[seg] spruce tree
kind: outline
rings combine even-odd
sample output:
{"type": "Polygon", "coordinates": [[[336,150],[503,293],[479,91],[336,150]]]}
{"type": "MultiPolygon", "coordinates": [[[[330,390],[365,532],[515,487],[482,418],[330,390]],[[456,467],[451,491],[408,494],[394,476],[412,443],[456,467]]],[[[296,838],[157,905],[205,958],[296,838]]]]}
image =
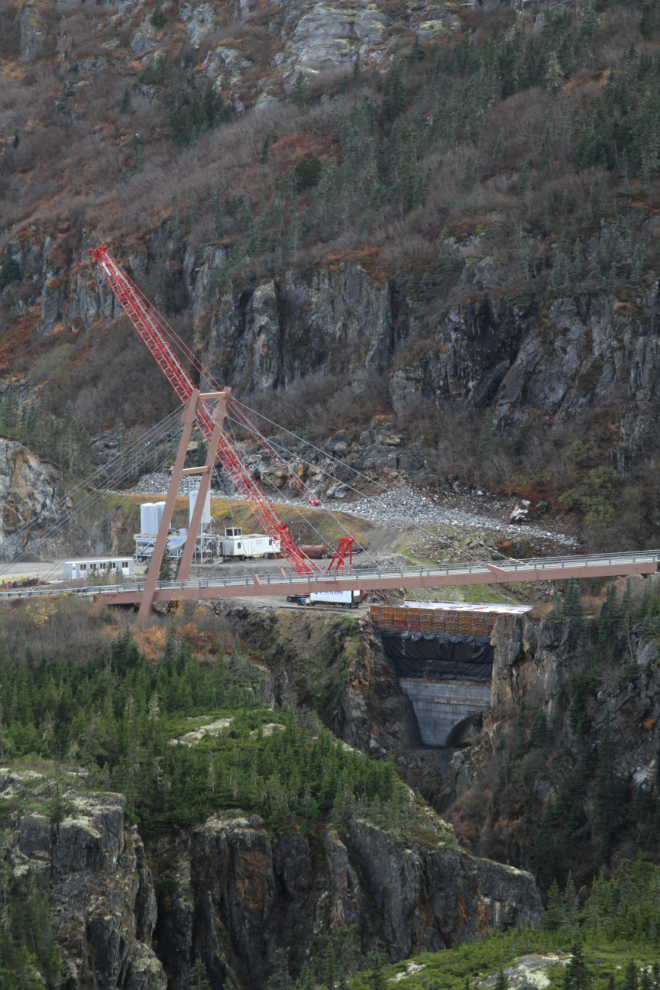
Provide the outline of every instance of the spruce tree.
{"type": "Polygon", "coordinates": [[[290,102],[296,106],[301,107],[306,104],[308,97],[308,91],[304,75],[299,71],[296,77],[295,84],[290,96],[290,102]]]}
{"type": "Polygon", "coordinates": [[[634,961],[632,959],[628,961],[624,975],[623,986],[623,990],[638,990],[639,981],[638,980],[638,971],[634,961]]]}
{"type": "Polygon", "coordinates": [[[552,95],[556,95],[562,87],[563,83],[563,73],[556,52],[552,51],[548,60],[545,80],[547,89],[552,95]]]}
{"type": "Polygon", "coordinates": [[[269,160],[270,156],[270,149],[273,142],[273,138],[271,133],[268,133],[265,137],[262,146],[259,162],[262,164],[267,164],[269,160]]]}
{"type": "Polygon", "coordinates": [[[611,738],[610,715],[608,709],[598,754],[598,761],[596,777],[596,791],[594,801],[594,831],[599,840],[597,856],[600,862],[605,863],[609,860],[613,840],[618,828],[617,789],[614,768],[614,746],[611,738]]]}
{"type": "Polygon", "coordinates": [[[20,280],[21,276],[20,266],[14,255],[13,245],[9,245],[5,253],[0,269],[0,290],[13,282],[20,280]]]}
{"type": "Polygon", "coordinates": [[[576,930],[571,946],[571,958],[566,966],[564,970],[562,982],[562,990],[587,990],[593,981],[592,975],[587,966],[584,956],[582,937],[578,929],[576,930]]]}
{"type": "Polygon", "coordinates": [[[267,990],[292,990],[292,984],[290,976],[285,951],[279,948],[275,954],[273,971],[268,981],[267,990]]]}
{"type": "Polygon", "coordinates": [[[121,103],[120,110],[120,114],[125,115],[130,111],[131,107],[131,96],[130,91],[127,86],[124,91],[121,103]]]}
{"type": "Polygon", "coordinates": [[[544,711],[541,709],[535,714],[532,726],[530,736],[531,745],[535,748],[543,748],[547,740],[548,731],[547,728],[547,723],[544,711]]]}
{"type": "Polygon", "coordinates": [[[543,927],[550,931],[556,931],[566,921],[563,901],[556,878],[553,881],[548,893],[548,906],[545,914],[543,918],[543,927]]]}
{"type": "Polygon", "coordinates": [[[190,990],[210,990],[211,986],[207,975],[206,968],[199,955],[192,968],[190,975],[190,980],[189,984],[190,990]]]}
{"type": "Polygon", "coordinates": [[[334,990],[336,981],[336,964],[334,948],[331,937],[327,944],[325,963],[325,985],[328,990],[334,990]]]}
{"type": "Polygon", "coordinates": [[[569,872],[564,893],[564,900],[565,912],[569,922],[572,920],[576,910],[576,891],[571,870],[569,872]]]}
{"type": "Polygon", "coordinates": [[[576,617],[580,617],[583,612],[581,597],[581,590],[575,578],[571,577],[568,582],[567,588],[564,597],[562,609],[562,617],[567,618],[576,617]]]}
{"type": "Polygon", "coordinates": [[[521,757],[526,752],[528,747],[527,742],[527,722],[524,699],[520,702],[518,714],[516,721],[516,731],[514,753],[515,758],[521,757]]]}
{"type": "Polygon", "coordinates": [[[167,17],[162,9],[160,0],[157,0],[157,3],[153,13],[150,19],[152,25],[158,29],[163,28],[167,22],[167,17]]]}
{"type": "Polygon", "coordinates": [[[401,79],[401,69],[398,63],[388,74],[385,78],[383,86],[382,112],[384,117],[389,123],[393,123],[405,110],[406,102],[405,91],[401,79]]]}
{"type": "Polygon", "coordinates": [[[410,57],[410,62],[420,62],[424,61],[426,57],[426,53],[419,40],[419,38],[416,34],[414,43],[411,50],[410,57]]]}
{"type": "Polygon", "coordinates": [[[496,977],[496,981],[494,986],[494,990],[508,990],[509,985],[508,978],[502,967],[498,972],[496,977]]]}
{"type": "Polygon", "coordinates": [[[371,969],[368,978],[368,984],[369,990],[387,990],[387,981],[385,977],[382,957],[379,949],[374,955],[371,969]]]}
{"type": "Polygon", "coordinates": [[[174,579],[174,561],[171,554],[170,544],[168,539],[160,566],[158,580],[161,581],[170,581],[174,579]]]}

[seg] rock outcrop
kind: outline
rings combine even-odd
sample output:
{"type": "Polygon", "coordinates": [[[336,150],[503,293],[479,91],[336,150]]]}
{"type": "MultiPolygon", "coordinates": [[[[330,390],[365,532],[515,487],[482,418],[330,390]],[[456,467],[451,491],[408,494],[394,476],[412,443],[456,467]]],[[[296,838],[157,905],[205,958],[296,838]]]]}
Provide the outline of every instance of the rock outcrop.
{"type": "Polygon", "coordinates": [[[0,799],[16,804],[0,855],[17,879],[34,870],[50,892],[57,941],[63,957],[66,990],[108,990],[119,987],[129,990],[167,990],[167,977],[150,944],[156,921],[156,900],[150,871],[146,863],[143,844],[134,826],[127,826],[124,815],[126,801],[122,794],[83,792],[71,786],[71,778],[62,782],[63,794],[58,799],[54,782],[36,772],[0,769],[0,799]],[[57,802],[59,814],[52,816],[53,802],[57,802]]]}
{"type": "Polygon", "coordinates": [[[125,799],[121,794],[85,792],[67,779],[58,783],[39,773],[5,768],[0,771],[0,799],[13,804],[0,853],[15,881],[33,872],[50,892],[56,939],[63,957],[67,990],[187,990],[194,961],[202,958],[212,987],[256,988],[266,986],[277,950],[284,949],[292,972],[299,972],[333,928],[356,925],[363,951],[382,945],[394,961],[420,950],[435,951],[489,931],[538,922],[543,911],[539,893],[531,874],[475,858],[458,848],[450,828],[429,810],[415,833],[403,837],[351,814],[338,829],[323,826],[304,834],[294,827],[273,832],[254,814],[250,819],[238,812],[218,816],[151,846],[150,860],[156,875],[157,896],[138,831],[124,821],[125,799]]]}
{"type": "Polygon", "coordinates": [[[0,439],[0,549],[8,540],[13,552],[23,548],[28,536],[14,536],[27,523],[33,524],[29,534],[30,538],[36,537],[46,526],[54,522],[62,511],[56,504],[61,493],[62,478],[59,469],[44,461],[19,442],[0,439]]]}
{"type": "Polygon", "coordinates": [[[169,976],[172,990],[186,987],[193,961],[200,956],[218,986],[224,978],[235,987],[265,986],[277,948],[285,948],[291,970],[297,973],[318,948],[323,935],[336,926],[357,925],[364,952],[380,943],[395,961],[417,950],[435,951],[494,929],[539,922],[542,912],[541,896],[531,875],[506,866],[476,859],[456,847],[442,822],[433,842],[397,841],[382,829],[358,819],[351,819],[341,836],[332,828],[304,835],[294,829],[276,833],[245,817],[216,817],[181,838],[176,856],[163,850],[164,869],[159,878],[158,950],[169,976]]]}

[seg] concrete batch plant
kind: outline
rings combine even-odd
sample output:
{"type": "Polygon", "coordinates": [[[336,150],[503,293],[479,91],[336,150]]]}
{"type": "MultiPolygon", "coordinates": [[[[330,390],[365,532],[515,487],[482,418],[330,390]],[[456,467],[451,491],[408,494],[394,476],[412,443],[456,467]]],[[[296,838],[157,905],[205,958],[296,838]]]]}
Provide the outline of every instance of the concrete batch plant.
{"type": "MultiPolygon", "coordinates": [[[[136,546],[135,560],[145,562],[150,560],[154,549],[165,506],[165,501],[142,503],[140,507],[140,534],[133,534],[136,546]]],[[[210,489],[206,494],[202,513],[200,527],[195,550],[195,557],[200,560],[218,553],[218,537],[213,531],[213,523],[210,506],[210,489]]],[[[170,529],[168,540],[169,555],[174,558],[180,558],[188,536],[188,528],[170,529]]],[[[189,527],[192,519],[199,489],[188,484],[188,505],[189,527]]]]}
{"type": "MultiPolygon", "coordinates": [[[[201,560],[219,556],[231,559],[245,559],[279,555],[279,542],[264,534],[243,534],[241,527],[226,528],[224,540],[214,533],[210,502],[210,490],[207,490],[201,516],[200,528],[195,549],[195,559],[201,560]]],[[[140,534],[134,534],[137,561],[147,562],[151,559],[163,515],[165,501],[143,503],[140,507],[140,534]]],[[[181,556],[187,539],[189,528],[170,529],[168,543],[170,556],[178,560],[181,556]]],[[[188,514],[190,528],[200,487],[188,484],[188,514]]]]}

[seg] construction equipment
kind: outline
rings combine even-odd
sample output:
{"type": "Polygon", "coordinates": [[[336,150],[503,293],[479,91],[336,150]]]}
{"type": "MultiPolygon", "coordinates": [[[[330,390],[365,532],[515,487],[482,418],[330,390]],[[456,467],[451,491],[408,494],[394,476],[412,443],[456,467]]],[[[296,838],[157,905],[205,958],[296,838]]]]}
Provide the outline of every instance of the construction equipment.
{"type": "MultiPolygon", "coordinates": [[[[195,390],[195,386],[183,363],[187,358],[212,387],[215,395],[220,388],[196,357],[186,346],[152,306],[109,253],[105,246],[89,250],[106,276],[112,292],[183,403],[188,401],[195,390]]],[[[220,430],[217,445],[217,457],[241,496],[248,504],[268,535],[279,547],[282,555],[300,576],[309,574],[318,567],[298,547],[289,529],[259,486],[248,467],[244,464],[240,450],[224,430],[220,430]]],[[[195,409],[196,423],[209,444],[215,427],[208,403],[202,395],[195,409]]],[[[311,493],[310,504],[319,504],[315,495],[311,493]]],[[[242,420],[255,430],[245,415],[241,413],[242,420]]],[[[298,478],[298,488],[309,490],[298,478]]],[[[269,443],[259,434],[264,445],[269,443]]]]}
{"type": "Polygon", "coordinates": [[[348,553],[349,573],[352,569],[352,561],[353,545],[355,541],[355,537],[342,537],[333,556],[327,569],[327,573],[331,574],[334,569],[337,574],[341,568],[342,574],[346,561],[346,556],[348,553]]]}

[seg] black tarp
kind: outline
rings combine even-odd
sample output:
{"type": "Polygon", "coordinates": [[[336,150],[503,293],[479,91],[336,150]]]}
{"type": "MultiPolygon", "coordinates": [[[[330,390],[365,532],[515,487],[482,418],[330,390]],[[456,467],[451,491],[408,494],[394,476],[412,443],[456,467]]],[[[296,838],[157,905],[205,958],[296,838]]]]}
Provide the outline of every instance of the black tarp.
{"type": "Polygon", "coordinates": [[[418,633],[381,631],[381,635],[385,652],[392,663],[398,676],[424,678],[433,680],[466,679],[490,682],[492,673],[493,651],[489,637],[470,636],[466,637],[444,634],[434,635],[418,633]]]}

